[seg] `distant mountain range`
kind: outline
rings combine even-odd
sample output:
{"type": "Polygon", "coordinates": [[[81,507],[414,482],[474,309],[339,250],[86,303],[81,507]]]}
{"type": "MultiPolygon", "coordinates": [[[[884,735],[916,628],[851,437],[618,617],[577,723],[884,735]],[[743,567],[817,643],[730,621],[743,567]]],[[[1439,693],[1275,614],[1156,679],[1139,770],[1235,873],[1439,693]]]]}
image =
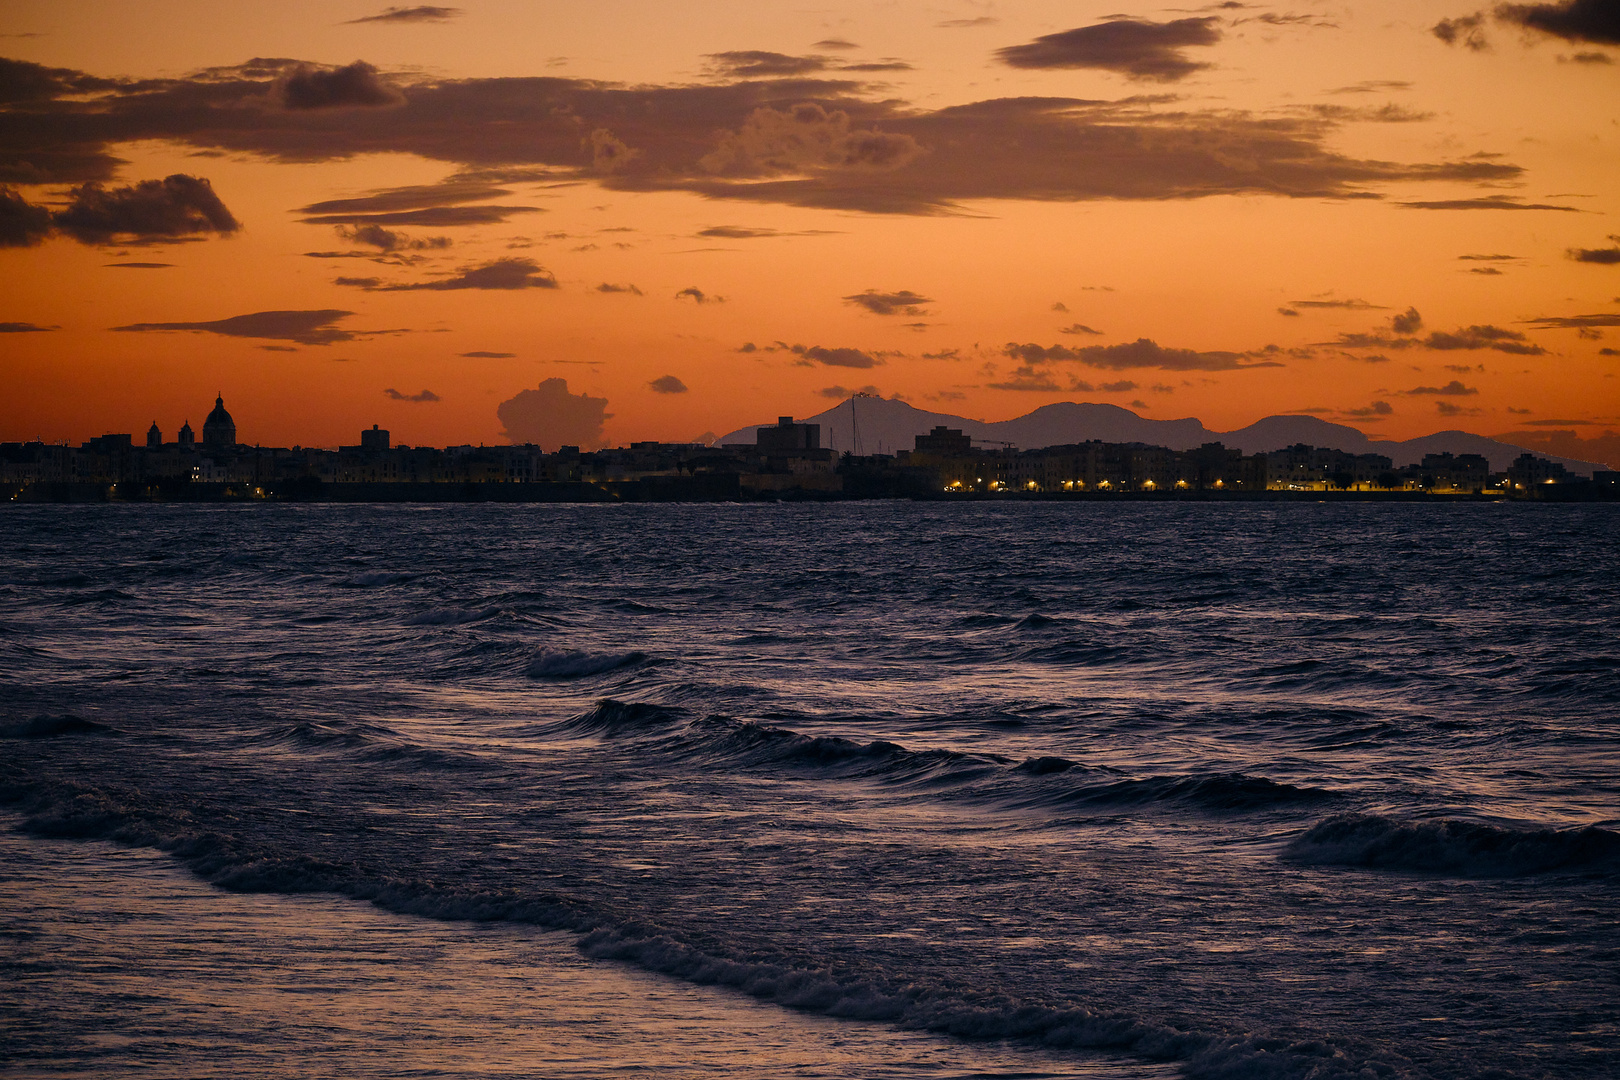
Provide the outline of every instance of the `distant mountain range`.
{"type": "MultiPolygon", "coordinates": [[[[831,409],[801,421],[822,425],[822,445],[842,452],[853,450],[861,454],[890,453],[914,447],[914,438],[938,425],[961,430],[981,446],[1031,449],[1096,440],[1119,443],[1136,442],[1184,450],[1215,441],[1248,454],[1270,451],[1301,443],[1355,453],[1377,453],[1391,458],[1397,467],[1417,463],[1429,453],[1478,454],[1488,458],[1492,471],[1504,471],[1526,448],[1460,430],[1445,431],[1405,441],[1375,441],[1356,428],[1302,415],[1272,415],[1233,432],[1211,431],[1195,418],[1164,421],[1144,418],[1127,409],[1110,404],[1063,402],[1046,405],[1018,418],[993,423],[918,409],[903,401],[861,397],[848,399],[831,409]]],[[[1558,462],[1582,476],[1609,466],[1530,451],[1558,462]]],[[[719,443],[754,443],[757,426],[749,426],[720,437],[719,443]]]]}

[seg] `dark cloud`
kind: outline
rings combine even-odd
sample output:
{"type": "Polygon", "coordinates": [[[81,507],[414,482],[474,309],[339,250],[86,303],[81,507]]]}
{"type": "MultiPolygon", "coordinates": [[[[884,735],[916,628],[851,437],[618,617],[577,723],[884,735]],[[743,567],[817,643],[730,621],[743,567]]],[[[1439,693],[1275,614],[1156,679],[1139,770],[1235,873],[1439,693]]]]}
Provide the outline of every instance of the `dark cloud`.
{"type": "Polygon", "coordinates": [[[1300,313],[1297,311],[1287,307],[1278,307],[1276,310],[1278,314],[1289,317],[1299,317],[1300,313]]]}
{"type": "Polygon", "coordinates": [[[0,333],[24,333],[47,332],[59,330],[60,326],[43,326],[27,322],[0,322],[0,333]]]}
{"type": "Polygon", "coordinates": [[[173,241],[208,233],[230,235],[241,227],[204,178],[177,173],[162,180],[145,180],[129,186],[108,189],[94,181],[71,189],[69,206],[50,215],[54,228],[85,244],[135,244],[173,241]]]}
{"type": "Polygon", "coordinates": [[[1612,57],[1607,54],[1599,52],[1580,52],[1572,55],[1568,58],[1570,62],[1585,65],[1611,65],[1615,62],[1612,57]]]}
{"type": "Polygon", "coordinates": [[[339,328],[334,324],[354,313],[337,309],[287,310],[257,312],[214,321],[151,323],[137,323],[111,328],[118,331],[199,331],[234,337],[292,341],[308,345],[320,345],[357,340],[361,333],[339,328]]]}
{"type": "Polygon", "coordinates": [[[1060,333],[1071,335],[1096,335],[1100,336],[1103,332],[1081,323],[1076,322],[1059,330],[1060,333]]]}
{"type": "Polygon", "coordinates": [[[440,396],[430,390],[424,389],[416,394],[405,394],[393,388],[384,390],[384,395],[392,400],[405,402],[422,403],[438,402],[442,400],[440,396]]]}
{"type": "Polygon", "coordinates": [[[1440,210],[1534,210],[1580,212],[1579,208],[1545,203],[1526,203],[1517,197],[1493,195],[1464,199],[1413,201],[1404,201],[1396,204],[1404,208],[1440,210]]]}
{"type": "Polygon", "coordinates": [[[934,26],[941,28],[975,28],[996,25],[1001,21],[997,18],[988,16],[978,16],[980,17],[952,19],[938,22],[934,26]]]}
{"type": "Polygon", "coordinates": [[[1298,300],[1289,302],[1292,308],[1334,309],[1357,310],[1383,310],[1387,306],[1374,304],[1361,299],[1347,299],[1343,300],[1298,300]]]}
{"type": "Polygon", "coordinates": [[[1499,254],[1466,254],[1457,257],[1461,261],[1516,261],[1519,257],[1511,255],[1499,254]]]}
{"type": "MultiPolygon", "coordinates": [[[[329,224],[351,227],[346,235],[355,240],[363,233],[375,236],[398,235],[382,227],[386,225],[465,226],[503,223],[514,214],[544,212],[538,207],[499,205],[468,206],[464,204],[511,195],[510,189],[482,181],[452,180],[440,184],[407,186],[376,191],[364,196],[321,201],[302,207],[298,212],[307,216],[300,219],[305,224],[329,224]]],[[[448,238],[434,238],[428,246],[449,246],[448,238]]]]}
{"type": "Polygon", "coordinates": [[[1239,370],[1260,367],[1283,367],[1275,360],[1250,360],[1244,354],[1220,351],[1201,352],[1187,349],[1166,348],[1147,338],[1140,338],[1134,342],[1106,346],[1096,345],[1074,349],[1060,345],[1045,347],[1035,344],[1008,343],[1003,350],[1003,354],[1032,365],[1041,365],[1062,361],[1078,362],[1088,366],[1106,369],[1155,368],[1165,370],[1239,370]]]}
{"type": "MultiPolygon", "coordinates": [[[[1079,200],[1188,198],[1248,193],[1300,198],[1376,198],[1376,185],[1411,181],[1510,182],[1523,174],[1519,167],[1490,159],[1404,164],[1351,157],[1326,148],[1337,122],[1321,116],[1256,116],[1236,110],[1182,109],[1164,101],[1101,101],[1050,97],[989,100],[930,110],[869,92],[860,83],[807,77],[674,86],[627,86],[564,78],[453,79],[399,75],[406,100],[387,109],[282,109],[274,103],[274,89],[300,61],[258,60],[185,78],[106,83],[89,93],[68,92],[74,73],[38,75],[33,93],[51,96],[0,116],[0,183],[80,183],[113,175],[118,145],[152,139],[207,152],[251,154],[286,163],[340,160],[368,154],[405,153],[458,166],[460,184],[495,183],[506,177],[597,184],[616,191],[686,191],[703,197],[879,213],[956,213],[964,202],[985,199],[1079,200]],[[607,172],[600,168],[598,130],[624,147],[607,172]]],[[[497,223],[534,207],[463,205],[440,194],[414,206],[316,204],[302,212],[315,224],[443,227],[497,223]]]]}
{"type": "Polygon", "coordinates": [[[801,103],[784,110],[762,108],[754,110],[736,131],[723,133],[716,148],[698,161],[700,167],[713,175],[746,180],[808,171],[877,172],[893,171],[916,160],[924,151],[914,136],[854,128],[849,112],[812,103],[801,103]]]}
{"type": "Polygon", "coordinates": [[[99,78],[69,69],[48,67],[25,61],[0,58],[0,106],[50,100],[61,96],[84,94],[114,89],[122,85],[119,81],[99,78]]]}
{"type": "Polygon", "coordinates": [[[1555,4],[1499,4],[1494,10],[1496,19],[1574,42],[1587,42],[1609,45],[1620,45],[1620,6],[1612,0],[1566,0],[1555,4]]]}
{"type": "Polygon", "coordinates": [[[1363,408],[1356,408],[1341,410],[1341,415],[1348,417],[1367,419],[1392,415],[1394,411],[1393,407],[1386,401],[1378,400],[1363,408]]]}
{"type": "Polygon", "coordinates": [[[841,38],[828,38],[813,43],[813,47],[823,49],[839,51],[853,50],[860,47],[854,43],[841,38]]]}
{"type": "Polygon", "coordinates": [[[454,227],[501,224],[514,214],[544,212],[542,208],[522,206],[458,206],[372,214],[327,214],[300,219],[304,224],[363,225],[399,225],[429,227],[454,227]]]}
{"type": "Polygon", "coordinates": [[[466,268],[449,277],[425,282],[382,284],[375,278],[338,278],[335,283],[356,286],[380,292],[422,291],[557,289],[558,285],[554,275],[529,258],[508,256],[466,268]]]}
{"type": "Polygon", "coordinates": [[[987,383],[988,388],[997,390],[1027,392],[1057,392],[1060,387],[1047,372],[1025,365],[1015,369],[1012,378],[1004,381],[987,383]]]}
{"type": "Polygon", "coordinates": [[[348,25],[374,23],[428,23],[445,22],[462,14],[462,9],[451,7],[422,5],[409,7],[388,7],[381,13],[347,21],[348,25]]]}
{"type": "Polygon", "coordinates": [[[1491,276],[1502,276],[1504,272],[1494,267],[1484,267],[1480,268],[1471,268],[1468,272],[1478,275],[1491,276]]]}
{"type": "Polygon", "coordinates": [[[1325,93],[1337,95],[1380,93],[1394,91],[1403,91],[1412,89],[1413,84],[1405,81],[1385,80],[1367,80],[1362,82],[1329,90],[1325,93]]]}
{"type": "Polygon", "coordinates": [[[677,291],[674,295],[675,299],[690,299],[700,305],[707,303],[723,303],[725,298],[717,295],[707,294],[702,290],[694,286],[690,286],[677,291]]]}
{"type": "Polygon", "coordinates": [[[1177,81],[1212,65],[1189,60],[1181,50],[1187,47],[1215,45],[1222,37],[1215,17],[1184,18],[1164,23],[1120,16],[1099,24],[1043,36],[1028,44],[1002,48],[995,53],[1002,62],[1018,68],[1090,68],[1117,71],[1132,79],[1165,82],[1177,81]]]}
{"type": "Polygon", "coordinates": [[[889,58],[881,61],[839,65],[835,70],[841,72],[869,73],[913,70],[913,66],[909,63],[895,58],[889,58]]]}
{"type": "Polygon", "coordinates": [[[688,392],[688,387],[678,377],[671,375],[665,375],[651,381],[647,385],[655,392],[661,394],[682,394],[688,392]]]}
{"type": "Polygon", "coordinates": [[[836,231],[816,229],[787,232],[769,228],[755,228],[735,226],[712,226],[699,231],[696,235],[703,238],[742,239],[832,235],[836,231]]]}
{"type": "Polygon", "coordinates": [[[1613,265],[1620,264],[1620,235],[1610,235],[1609,239],[1616,242],[1614,247],[1592,249],[1578,248],[1569,249],[1566,254],[1569,258],[1579,262],[1604,265],[1613,265]]]}
{"type": "Polygon", "coordinates": [[[773,229],[758,229],[730,226],[716,226],[703,229],[697,235],[701,237],[729,239],[748,239],[782,235],[773,229]]]}
{"type": "Polygon", "coordinates": [[[374,247],[384,252],[442,249],[451,246],[452,241],[447,237],[413,238],[405,234],[374,224],[366,224],[352,227],[339,225],[336,232],[345,239],[374,247]]]}
{"type": "Polygon", "coordinates": [[[1483,410],[1476,408],[1469,408],[1445,401],[1436,401],[1436,410],[1439,415],[1446,417],[1451,417],[1465,415],[1481,415],[1483,410]]]}
{"type": "Polygon", "coordinates": [[[0,187],[0,247],[28,247],[39,243],[50,233],[52,226],[50,212],[47,208],[30,204],[10,187],[0,187]]]}
{"type": "Polygon", "coordinates": [[[1326,119],[1343,122],[1409,123],[1429,121],[1435,117],[1434,113],[1421,111],[1393,103],[1377,106],[1352,107],[1334,104],[1323,104],[1319,103],[1297,107],[1302,110],[1326,119]]]}
{"type": "Polygon", "coordinates": [[[726,51],[707,55],[716,73],[727,78],[772,78],[801,75],[825,70],[830,65],[828,58],[814,55],[798,56],[759,50],[726,51]]]}
{"type": "Polygon", "coordinates": [[[873,314],[882,316],[903,315],[914,317],[928,314],[920,305],[932,303],[932,299],[908,290],[886,293],[868,289],[860,293],[842,297],[846,303],[863,308],[873,314]]]}
{"type": "Polygon", "coordinates": [[[380,78],[376,68],[362,60],[343,67],[326,69],[303,65],[283,76],[278,87],[281,103],[289,110],[313,110],[350,107],[380,107],[401,104],[404,99],[399,91],[380,78]]]}
{"type": "Polygon", "coordinates": [[[874,397],[882,397],[881,392],[875,385],[869,385],[853,389],[837,385],[822,388],[816,391],[817,395],[827,399],[841,400],[859,395],[874,397]]]}
{"type": "Polygon", "coordinates": [[[1467,396],[1476,395],[1480,392],[1475,388],[1469,387],[1457,380],[1453,380],[1444,386],[1438,387],[1420,386],[1404,392],[1413,396],[1433,395],[1448,396],[1467,396]]]}
{"type": "Polygon", "coordinates": [[[466,358],[485,358],[498,359],[514,358],[517,354],[509,352],[487,351],[478,350],[461,353],[457,355],[466,358]]]}
{"type": "Polygon", "coordinates": [[[1561,317],[1542,317],[1527,321],[1534,329],[1587,329],[1605,327],[1620,327],[1620,314],[1593,314],[1561,317]]]}
{"type": "Polygon", "coordinates": [[[103,264],[107,268],[152,269],[172,268],[175,264],[156,262],[122,262],[103,264]]]}
{"type": "Polygon", "coordinates": [[[1541,355],[1546,351],[1539,346],[1528,342],[1522,333],[1489,325],[1472,325],[1449,333],[1433,332],[1422,342],[1426,348],[1440,351],[1489,349],[1515,355],[1541,355]]]}
{"type": "Polygon", "coordinates": [[[593,450],[603,444],[603,424],[612,414],[606,413],[608,399],[570,393],[565,378],[551,378],[542,381],[536,389],[522,391],[498,405],[497,416],[504,428],[503,437],[516,444],[532,443],[553,452],[561,445],[575,445],[593,450]]]}
{"type": "Polygon", "coordinates": [[[513,195],[511,190],[495,184],[479,181],[451,180],[439,184],[406,186],[376,190],[364,196],[327,200],[300,207],[301,214],[368,213],[448,206],[513,195]]]}
{"type": "Polygon", "coordinates": [[[1523,333],[1487,324],[1463,327],[1451,332],[1434,331],[1424,338],[1409,336],[1421,328],[1421,319],[1413,308],[1391,320],[1398,335],[1394,337],[1383,333],[1346,333],[1334,342],[1322,343],[1352,349],[1371,348],[1403,349],[1422,348],[1438,351],[1470,351],[1487,349],[1514,355],[1544,355],[1545,349],[1528,341],[1523,333]]]}
{"type": "Polygon", "coordinates": [[[595,287],[595,292],[611,294],[630,294],[638,296],[643,295],[642,291],[633,284],[617,284],[604,282],[595,287]]]}
{"type": "Polygon", "coordinates": [[[1473,51],[1482,51],[1489,48],[1489,42],[1484,32],[1485,17],[1482,11],[1455,18],[1443,18],[1430,29],[1435,37],[1449,45],[1461,45],[1473,51]]]}
{"type": "Polygon", "coordinates": [[[881,364],[882,360],[856,348],[844,347],[827,347],[817,346],[805,347],[796,345],[790,350],[809,361],[813,361],[822,365],[858,369],[869,369],[881,364]]]}

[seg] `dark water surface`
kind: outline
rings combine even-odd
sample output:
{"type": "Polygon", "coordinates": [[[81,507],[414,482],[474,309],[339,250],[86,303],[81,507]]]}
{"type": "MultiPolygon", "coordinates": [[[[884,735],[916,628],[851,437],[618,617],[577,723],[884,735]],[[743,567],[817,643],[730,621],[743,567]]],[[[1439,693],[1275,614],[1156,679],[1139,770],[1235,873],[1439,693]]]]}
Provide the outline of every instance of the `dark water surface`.
{"type": "MultiPolygon", "coordinates": [[[[225,1043],[201,1036],[192,998],[130,988],[142,976],[182,984],[252,955],[322,958],[232,1002],[235,1030],[289,1024],[329,1070],[426,1075],[647,1075],[1377,1077],[1612,1077],[1620,1063],[1620,508],[1608,505],[1082,504],[992,505],[13,507],[0,512],[0,793],[21,830],[0,851],[0,1056],[40,1073],[129,1069],[166,1044],[173,1075],[204,1075],[225,1043]],[[401,1016],[477,1015],[488,1052],[406,1053],[398,1022],[367,1004],[379,978],[413,988],[401,1016]],[[301,983],[333,996],[357,1019],[329,1031],[308,1021],[301,983]],[[565,991],[571,978],[600,1022],[585,1050],[565,991]],[[232,923],[251,899],[253,940],[193,928],[232,923]],[[168,851],[192,878],[104,841],[168,851]],[[120,1002],[140,1000],[141,1032],[119,1031],[120,1002]],[[364,1066],[366,1046],[418,1064],[364,1066]]],[[[264,1052],[262,1076],[311,1072],[310,1060],[264,1052]]]]}

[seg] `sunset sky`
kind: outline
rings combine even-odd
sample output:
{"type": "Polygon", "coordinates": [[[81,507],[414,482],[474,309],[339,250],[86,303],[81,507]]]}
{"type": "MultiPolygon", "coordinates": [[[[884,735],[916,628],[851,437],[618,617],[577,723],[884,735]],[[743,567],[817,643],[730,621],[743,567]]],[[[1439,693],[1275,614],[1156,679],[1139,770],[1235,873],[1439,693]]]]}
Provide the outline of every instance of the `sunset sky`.
{"type": "Polygon", "coordinates": [[[1592,459],[1620,425],[1620,1],[1488,6],[1446,0],[1165,7],[1104,1],[829,3],[461,0],[454,8],[289,0],[274,5],[8,0],[0,20],[0,254],[0,440],[67,440],[200,423],[221,391],[246,443],[336,445],[376,422],[410,445],[505,442],[499,405],[548,381],[558,431],[608,404],[599,442],[685,441],[790,413],[806,417],[861,389],[937,411],[1001,421],[1054,401],[1107,401],[1159,420],[1193,415],[1221,431],[1276,413],[1309,413],[1395,439],[1459,427],[1592,459]]]}

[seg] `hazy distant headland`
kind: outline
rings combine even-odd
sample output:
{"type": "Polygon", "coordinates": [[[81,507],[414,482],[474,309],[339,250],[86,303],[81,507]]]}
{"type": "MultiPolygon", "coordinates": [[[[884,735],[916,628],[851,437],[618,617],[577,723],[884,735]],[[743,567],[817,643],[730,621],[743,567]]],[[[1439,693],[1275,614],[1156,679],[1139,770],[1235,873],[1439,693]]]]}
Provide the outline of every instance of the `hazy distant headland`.
{"type": "Polygon", "coordinates": [[[168,442],[155,420],[140,443],[132,434],[106,434],[75,447],[40,442],[0,444],[0,497],[12,502],[331,500],[363,502],[605,502],[897,498],[1267,499],[1300,497],[1609,499],[1620,493],[1620,475],[1598,463],[1551,457],[1470,433],[1449,431],[1403,442],[1375,442],[1356,429],[1304,416],[1272,416],[1235,432],[1211,432],[1195,419],[1156,422],[1109,404],[1058,403],[1010,421],[988,423],[915,409],[904,402],[856,396],[817,416],[743,428],[711,443],[636,442],[613,450],[527,444],[433,448],[398,445],[377,425],[361,432],[358,444],[338,448],[272,447],[245,443],[220,396],[198,439],[188,423],[168,442]]]}

